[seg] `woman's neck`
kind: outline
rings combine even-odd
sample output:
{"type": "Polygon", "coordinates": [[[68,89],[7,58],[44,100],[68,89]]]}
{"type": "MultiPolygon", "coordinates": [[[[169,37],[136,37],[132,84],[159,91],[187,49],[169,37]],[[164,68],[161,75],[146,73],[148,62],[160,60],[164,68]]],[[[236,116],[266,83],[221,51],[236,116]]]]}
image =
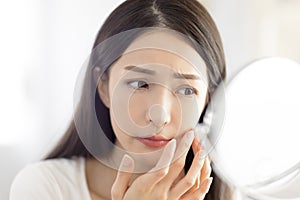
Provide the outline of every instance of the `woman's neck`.
{"type": "MultiPolygon", "coordinates": [[[[96,159],[94,158],[87,158],[86,161],[86,170],[85,172],[89,191],[92,197],[92,200],[98,200],[111,199],[111,188],[115,180],[117,174],[117,170],[114,169],[106,166],[96,159]]],[[[130,182],[131,183],[141,174],[133,174],[133,175],[130,182]]]]}
{"type": "Polygon", "coordinates": [[[115,172],[104,165],[97,160],[93,158],[87,158],[86,161],[86,172],[85,170],[86,175],[87,183],[89,191],[93,200],[98,199],[110,199],[110,189],[113,183],[113,181],[116,175],[116,172],[115,172]],[[99,198],[94,198],[97,197],[99,198]]]}
{"type": "MultiPolygon", "coordinates": [[[[85,170],[88,188],[92,198],[92,200],[106,200],[111,199],[111,189],[117,175],[117,170],[111,167],[109,167],[101,162],[94,158],[87,158],[86,161],[86,165],[85,170]]],[[[133,174],[129,183],[129,185],[138,177],[143,174],[141,173],[136,173],[138,174],[133,174]]],[[[176,182],[180,180],[184,175],[184,170],[182,170],[182,171],[178,177],[175,181],[176,182]]],[[[116,152],[112,150],[112,157],[117,157],[121,159],[120,155],[116,154],[116,152]]]]}

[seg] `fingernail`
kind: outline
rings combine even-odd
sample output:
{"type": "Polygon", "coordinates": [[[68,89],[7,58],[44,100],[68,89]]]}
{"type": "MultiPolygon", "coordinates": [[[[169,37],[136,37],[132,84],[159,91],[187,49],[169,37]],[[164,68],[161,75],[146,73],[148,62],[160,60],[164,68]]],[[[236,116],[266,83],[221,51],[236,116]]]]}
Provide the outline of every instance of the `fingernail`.
{"type": "Polygon", "coordinates": [[[176,147],[176,141],[177,140],[173,139],[167,144],[166,149],[167,147],[170,151],[174,152],[172,151],[175,151],[176,147]]]}
{"type": "Polygon", "coordinates": [[[193,130],[192,130],[188,132],[186,136],[186,140],[188,141],[192,141],[194,138],[195,137],[194,132],[193,130]]]}
{"type": "Polygon", "coordinates": [[[200,164],[201,170],[204,165],[205,160],[199,157],[200,159],[200,164]]]}
{"type": "Polygon", "coordinates": [[[168,144],[164,147],[163,152],[163,154],[167,153],[169,156],[173,157],[176,149],[176,141],[177,140],[173,139],[172,140],[168,142],[168,144]]]}
{"type": "Polygon", "coordinates": [[[123,156],[122,162],[121,162],[123,167],[129,168],[129,166],[130,168],[132,164],[132,160],[130,156],[126,154],[123,156]]]}
{"type": "Polygon", "coordinates": [[[184,140],[186,146],[189,146],[192,142],[194,138],[194,131],[189,131],[185,137],[184,140]]]}
{"type": "Polygon", "coordinates": [[[211,178],[207,178],[208,180],[206,184],[206,192],[204,193],[208,193],[209,190],[213,179],[213,177],[209,177],[211,178]]]}
{"type": "Polygon", "coordinates": [[[197,156],[201,163],[201,167],[202,165],[203,167],[205,159],[202,155],[200,151],[197,156]]]}
{"type": "Polygon", "coordinates": [[[133,160],[129,155],[125,154],[122,159],[121,163],[120,164],[119,171],[124,172],[131,172],[133,170],[134,166],[134,162],[133,160]]]}
{"type": "Polygon", "coordinates": [[[213,177],[209,177],[208,180],[208,184],[206,185],[210,186],[213,180],[213,177]]]}
{"type": "Polygon", "coordinates": [[[207,160],[206,165],[207,169],[212,167],[210,165],[210,160],[207,158],[206,157],[207,160]]]}

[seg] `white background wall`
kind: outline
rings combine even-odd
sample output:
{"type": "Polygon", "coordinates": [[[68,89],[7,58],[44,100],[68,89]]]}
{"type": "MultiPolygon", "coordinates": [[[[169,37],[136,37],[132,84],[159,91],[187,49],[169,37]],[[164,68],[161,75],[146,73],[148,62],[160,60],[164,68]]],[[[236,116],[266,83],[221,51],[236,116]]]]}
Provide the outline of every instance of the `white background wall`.
{"type": "MultiPolygon", "coordinates": [[[[122,1],[118,0],[50,0],[45,1],[37,0],[13,0],[0,2],[0,53],[1,57],[0,80],[0,154],[1,161],[0,170],[0,199],[7,199],[10,184],[17,171],[22,168],[25,164],[39,159],[62,134],[72,114],[73,90],[77,73],[89,53],[98,30],[107,15],[122,1]]],[[[223,1],[207,0],[202,2],[207,6],[217,23],[223,38],[229,74],[232,74],[245,64],[256,58],[273,55],[285,56],[300,62],[300,27],[300,2],[296,0],[229,0],[223,1]]]]}

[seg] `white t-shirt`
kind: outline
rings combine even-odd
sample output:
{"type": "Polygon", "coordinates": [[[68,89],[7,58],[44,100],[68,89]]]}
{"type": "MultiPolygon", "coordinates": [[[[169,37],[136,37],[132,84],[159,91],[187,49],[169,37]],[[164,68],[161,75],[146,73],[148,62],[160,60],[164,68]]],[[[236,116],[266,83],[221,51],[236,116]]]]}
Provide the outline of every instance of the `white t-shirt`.
{"type": "Polygon", "coordinates": [[[81,157],[73,157],[72,159],[68,159],[62,158],[42,161],[28,165],[18,173],[13,182],[11,186],[10,193],[10,200],[91,200],[91,197],[88,188],[86,180],[85,169],[85,158],[81,157]]]}

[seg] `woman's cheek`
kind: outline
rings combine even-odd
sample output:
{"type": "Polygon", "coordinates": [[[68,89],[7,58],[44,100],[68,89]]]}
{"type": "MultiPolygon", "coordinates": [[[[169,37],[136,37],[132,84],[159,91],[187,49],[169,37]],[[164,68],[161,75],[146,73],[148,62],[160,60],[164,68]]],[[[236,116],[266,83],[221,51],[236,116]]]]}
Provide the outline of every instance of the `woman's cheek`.
{"type": "Polygon", "coordinates": [[[149,98],[147,95],[136,94],[132,94],[128,100],[128,110],[127,108],[128,117],[132,122],[134,124],[137,126],[144,127],[148,125],[147,119],[146,117],[148,110],[148,105],[149,103],[147,102],[149,98]]]}
{"type": "Polygon", "coordinates": [[[204,106],[204,102],[202,101],[200,101],[202,103],[199,103],[199,101],[200,100],[195,97],[192,97],[194,98],[181,100],[182,123],[181,130],[180,132],[182,132],[195,127],[198,122],[199,119],[204,106]]]}

